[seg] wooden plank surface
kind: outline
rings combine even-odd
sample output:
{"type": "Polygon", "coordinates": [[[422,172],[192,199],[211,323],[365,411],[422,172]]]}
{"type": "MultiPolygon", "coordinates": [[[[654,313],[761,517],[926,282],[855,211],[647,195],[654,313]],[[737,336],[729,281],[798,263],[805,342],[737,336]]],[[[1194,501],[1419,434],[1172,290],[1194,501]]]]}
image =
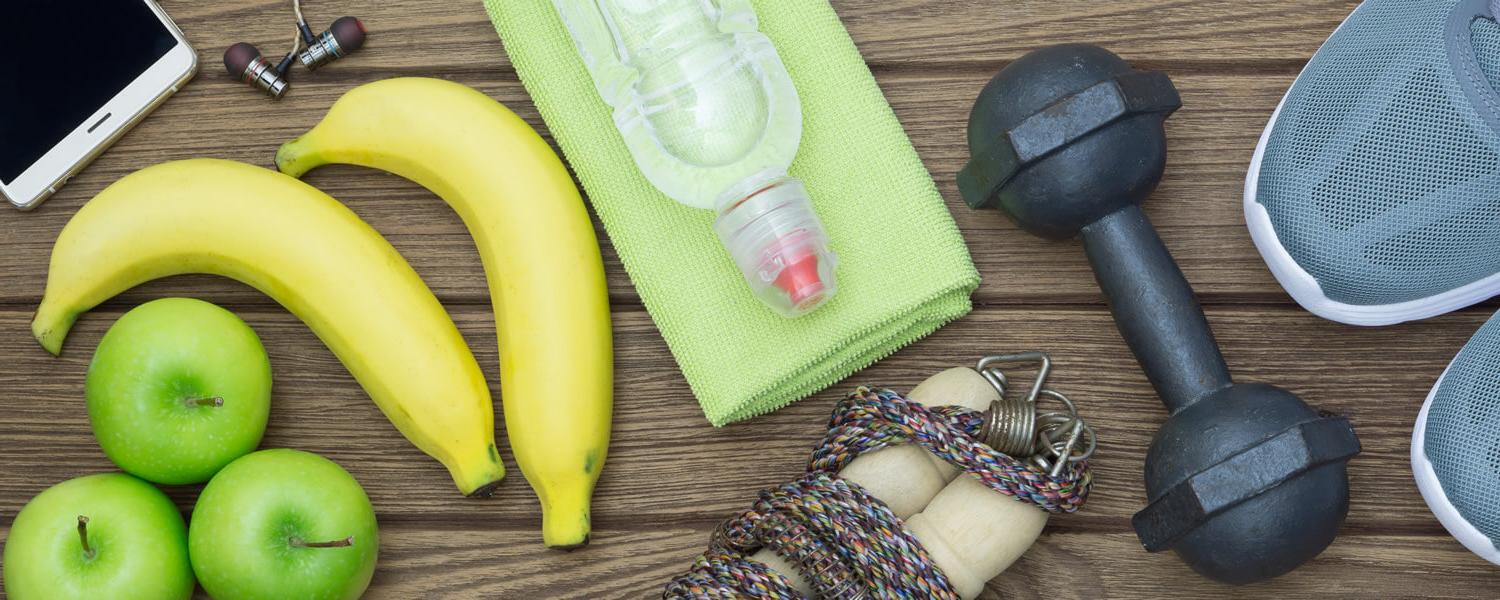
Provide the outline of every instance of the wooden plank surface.
{"type": "MultiPolygon", "coordinates": [[[[60,359],[48,356],[29,338],[28,319],[41,294],[52,240],[78,207],[114,179],[154,162],[200,155],[268,164],[276,146],[311,126],[336,96],[359,83],[400,74],[444,77],[480,88],[545,132],[478,2],[327,0],[304,3],[316,25],[346,13],[362,17],[372,30],[371,44],[357,56],[298,80],[288,98],[272,104],[226,78],[217,64],[223,47],[247,39],[273,54],[286,36],[283,1],[163,0],[200,52],[204,71],[197,79],[35,213],[0,212],[0,534],[26,500],[58,480],[112,468],[92,440],[82,402],[82,377],[93,348],[112,320],[142,300],[169,295],[197,296],[232,308],[260,332],[271,355],[277,385],[265,447],[296,447],[324,454],[348,468],[366,487],[382,522],[382,557],[371,598],[650,598],[703,549],[712,527],[749,503],[757,490],[790,479],[801,469],[834,401],[856,383],[908,388],[932,373],[991,352],[1045,348],[1057,360],[1055,386],[1075,398],[1100,434],[1095,493],[1082,513],[1053,519],[1043,539],[1009,572],[992,582],[986,597],[1137,598],[1469,597],[1500,584],[1497,571],[1449,539],[1414,492],[1407,457],[1411,425],[1423,397],[1452,355],[1493,310],[1493,303],[1418,324],[1359,330],[1316,319],[1294,306],[1265,270],[1244,230],[1239,203],[1245,168],[1265,120],[1303,63],[1354,5],[1354,0],[1122,0],[1110,3],[1072,1],[838,0],[834,3],[943,193],[985,279],[973,314],[822,393],[763,418],[717,430],[708,426],[607,243],[604,247],[615,315],[617,408],[613,444],[593,509],[597,529],[592,546],[572,554],[547,551],[539,543],[537,504],[517,469],[492,500],[461,499],[441,467],[415,450],[390,427],[332,355],[296,319],[248,287],[210,277],[180,277],[143,285],[82,318],[60,359]],[[994,71],[1034,46],[1066,41],[1102,42],[1142,66],[1170,72],[1187,106],[1169,121],[1170,163],[1167,178],[1146,208],[1198,291],[1238,380],[1276,383],[1326,410],[1351,415],[1366,450],[1350,466],[1352,507],[1341,537],[1324,555],[1288,576],[1242,589],[1198,578],[1171,554],[1145,554],[1130,529],[1129,517],[1144,504],[1143,454],[1165,413],[1115,331],[1077,243],[1042,243],[991,212],[973,213],[960,203],[952,179],[965,160],[964,122],[974,95],[994,71]]],[[[493,324],[479,260],[458,218],[427,192],[397,177],[350,167],[329,167],[308,180],[346,203],[389,238],[446,304],[499,394],[493,324]]],[[[181,486],[168,492],[187,512],[198,488],[181,486]]]]}
{"type": "MultiPolygon", "coordinates": [[[[848,383],[760,419],[720,429],[708,428],[646,314],[635,309],[614,314],[619,368],[615,436],[593,516],[603,523],[679,524],[731,514],[759,489],[794,477],[820,435],[828,410],[852,385],[869,384],[905,390],[942,368],[973,362],[977,353],[1046,347],[1056,356],[1056,387],[1078,400],[1101,433],[1101,449],[1095,465],[1099,485],[1086,511],[1068,519],[1126,532],[1130,515],[1145,501],[1140,476],[1145,450],[1166,415],[1105,314],[1089,309],[996,309],[980,311],[855,376],[848,383]],[[681,503],[662,497],[664,487],[693,501],[681,503]],[[740,458],[753,447],[755,460],[740,458]]],[[[1353,465],[1356,486],[1372,493],[1355,495],[1349,526],[1356,529],[1438,531],[1415,495],[1387,497],[1377,490],[1405,486],[1410,469],[1394,470],[1382,459],[1403,456],[1415,411],[1447,359],[1427,360],[1433,349],[1457,347],[1482,320],[1469,312],[1426,324],[1420,346],[1399,348],[1417,327],[1359,330],[1353,335],[1336,335],[1339,328],[1293,309],[1214,309],[1209,314],[1243,381],[1273,382],[1297,393],[1319,408],[1353,415],[1366,451],[1353,465]],[[1411,386],[1389,377],[1393,363],[1430,377],[1411,386]],[[1396,410],[1365,412],[1372,393],[1396,410]],[[1303,337],[1320,332],[1337,343],[1309,346],[1303,337]],[[1351,348],[1392,347],[1386,353],[1355,356],[1351,348]]],[[[364,483],[374,502],[404,522],[450,522],[454,509],[478,523],[518,525],[536,520],[536,503],[518,477],[492,500],[459,499],[441,466],[409,448],[327,350],[293,316],[279,311],[243,310],[238,313],[260,333],[271,356],[277,388],[265,447],[293,446],[325,454],[343,463],[364,483]]],[[[90,434],[79,394],[92,347],[120,312],[105,310],[84,315],[59,359],[42,352],[26,334],[30,313],[0,311],[0,349],[8,359],[0,369],[0,386],[27,385],[27,401],[0,416],[0,433],[27,442],[0,447],[0,462],[23,472],[57,467],[80,473],[109,468],[96,445],[76,443],[90,434]]],[[[465,306],[451,311],[499,395],[492,317],[487,308],[465,306]]],[[[0,514],[13,513],[46,482],[0,479],[0,514]]],[[[188,509],[195,490],[182,489],[176,496],[188,509]]],[[[499,434],[503,454],[509,455],[503,430],[499,434]]]]}
{"type": "MultiPolygon", "coordinates": [[[[718,430],[707,427],[644,312],[632,308],[615,314],[619,359],[617,423],[609,463],[596,498],[594,516],[599,527],[627,537],[673,528],[708,529],[752,499],[754,491],[793,477],[804,462],[829,407],[850,384],[869,383],[907,389],[936,370],[970,361],[977,351],[1048,347],[1059,357],[1055,385],[1077,399],[1100,432],[1103,444],[1095,461],[1098,484],[1085,512],[1055,519],[1053,528],[1088,538],[1088,534],[1130,537],[1129,516],[1145,502],[1140,476],[1145,449],[1165,415],[1104,314],[1090,307],[1041,310],[998,307],[978,312],[861,373],[850,382],[761,419],[718,430]]],[[[1321,408],[1353,415],[1366,451],[1351,464],[1352,508],[1341,541],[1374,534],[1419,539],[1432,546],[1455,548],[1415,495],[1388,493],[1411,486],[1405,455],[1415,410],[1450,353],[1485,317],[1471,310],[1423,324],[1384,329],[1347,330],[1288,307],[1212,307],[1209,316],[1242,380],[1276,382],[1321,408]]],[[[459,498],[441,467],[415,451],[388,425],[325,348],[291,315],[269,308],[239,312],[261,334],[272,357],[277,389],[265,447],[296,447],[326,455],[346,466],[364,484],[387,526],[467,531],[493,536],[504,546],[536,547],[537,504],[518,476],[487,501],[459,498]]],[[[91,442],[79,392],[90,350],[120,311],[102,310],[84,316],[59,359],[40,351],[27,336],[29,312],[0,312],[0,354],[10,359],[0,369],[0,388],[26,390],[25,400],[0,417],[0,460],[12,475],[0,478],[0,515],[13,515],[24,501],[57,479],[110,469],[108,461],[91,442]]],[[[491,316],[484,307],[464,306],[451,311],[498,392],[491,316]]],[[[569,594],[546,580],[494,581],[485,578],[476,590],[569,594]]],[[[701,534],[686,552],[661,556],[656,572],[669,573],[690,561],[701,534]]],[[[1172,584],[1207,594],[1217,586],[1185,575],[1172,584]]],[[[188,511],[197,488],[168,490],[188,511]]],[[[1178,562],[1152,557],[1153,564],[1184,570],[1178,562]]],[[[1315,590],[1287,583],[1286,593],[1315,590]]],[[[1459,562],[1483,563],[1464,552],[1459,562]]],[[[1403,568],[1395,561],[1380,568],[1403,568]]]]}
{"type": "MultiPolygon", "coordinates": [[[[1290,302],[1264,267],[1249,240],[1238,200],[1255,139],[1293,75],[1222,76],[1189,75],[1176,78],[1188,106],[1168,123],[1172,142],[1168,175],[1147,209],[1192,281],[1206,298],[1231,302],[1290,302]]],[[[248,92],[214,73],[208,72],[34,213],[0,220],[15,238],[0,261],[0,302],[33,304],[40,300],[52,241],[80,204],[116,179],[150,162],[204,156],[227,158],[268,166],[277,146],[309,129],[351,82],[327,83],[307,77],[275,108],[247,93],[241,101],[225,107],[223,97],[248,92]],[[190,132],[177,133],[184,121],[195,123],[190,132]],[[162,147],[157,140],[172,135],[173,145],[162,147]],[[264,123],[264,127],[245,128],[245,122],[264,123]],[[285,115],[261,114],[278,107],[285,115]]],[[[958,198],[954,176],[968,158],[963,125],[974,97],[990,76],[984,71],[933,75],[895,74],[881,83],[948,202],[985,280],[975,299],[985,304],[1102,303],[1078,243],[1047,243],[1023,233],[996,211],[971,211],[958,198]]],[[[315,170],[306,180],[348,204],[387,237],[405,255],[443,301],[484,303],[488,291],[473,243],[459,219],[438,200],[407,180],[354,167],[338,166],[315,170]]],[[[454,76],[502,100],[539,128],[543,126],[519,82],[492,73],[454,76]]],[[[188,295],[239,289],[236,302],[267,302],[253,292],[207,279],[154,284],[124,296],[128,302],[166,293],[188,295]]],[[[611,248],[606,250],[611,293],[616,303],[639,303],[611,248]]]]}

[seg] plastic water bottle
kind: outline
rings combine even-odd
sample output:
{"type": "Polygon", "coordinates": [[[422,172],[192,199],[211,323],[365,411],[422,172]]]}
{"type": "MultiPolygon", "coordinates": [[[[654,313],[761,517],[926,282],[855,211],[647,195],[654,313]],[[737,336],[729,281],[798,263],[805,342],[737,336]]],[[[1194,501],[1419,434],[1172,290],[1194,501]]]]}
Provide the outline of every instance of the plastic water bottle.
{"type": "Polygon", "coordinates": [[[660,191],[684,205],[716,211],[715,231],[756,295],[780,314],[790,317],[810,312],[835,294],[835,258],[803,184],[786,174],[799,146],[802,125],[800,103],[791,79],[770,40],[757,30],[757,18],[748,0],[553,0],[604,101],[614,109],[613,119],[642,174],[660,191]]]}

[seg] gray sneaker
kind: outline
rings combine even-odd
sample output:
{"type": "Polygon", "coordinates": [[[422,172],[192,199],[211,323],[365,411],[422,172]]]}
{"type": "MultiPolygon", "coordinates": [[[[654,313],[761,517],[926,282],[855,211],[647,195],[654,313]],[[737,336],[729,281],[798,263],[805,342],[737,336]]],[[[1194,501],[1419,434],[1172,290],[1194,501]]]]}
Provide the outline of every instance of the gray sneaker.
{"type": "Polygon", "coordinates": [[[1484,325],[1465,346],[1439,379],[1423,406],[1414,428],[1411,449],[1412,470],[1422,496],[1444,527],[1469,550],[1492,563],[1500,564],[1500,551],[1495,544],[1500,538],[1500,456],[1500,314],[1484,325]]]}
{"type": "Polygon", "coordinates": [[[1500,293],[1500,93],[1500,33],[1491,0],[1365,0],[1322,46],[1285,96],[1259,142],[1247,179],[1244,203],[1246,218],[1254,242],[1280,284],[1307,310],[1331,320],[1358,325],[1382,325],[1430,317],[1473,304],[1500,293]]]}

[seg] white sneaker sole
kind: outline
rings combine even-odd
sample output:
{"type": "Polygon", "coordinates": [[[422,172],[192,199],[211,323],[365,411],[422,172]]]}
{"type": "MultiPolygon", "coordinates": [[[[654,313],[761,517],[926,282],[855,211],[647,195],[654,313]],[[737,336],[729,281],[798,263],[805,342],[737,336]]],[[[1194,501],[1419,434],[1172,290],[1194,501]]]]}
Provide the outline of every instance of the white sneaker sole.
{"type": "Polygon", "coordinates": [[[1356,305],[1333,300],[1324,293],[1316,279],[1295,261],[1278,239],[1266,208],[1256,201],[1259,179],[1268,140],[1290,92],[1289,88],[1259,139],[1246,179],[1243,203],[1246,224],[1254,244],[1277,281],[1299,305],[1315,315],[1341,323],[1360,326],[1380,326],[1430,318],[1478,303],[1500,294],[1500,272],[1455,289],[1421,299],[1384,305],[1356,305]]]}
{"type": "Polygon", "coordinates": [[[1424,449],[1425,430],[1431,403],[1448,372],[1446,368],[1443,377],[1439,378],[1423,405],[1413,429],[1410,457],[1412,469],[1417,486],[1428,507],[1447,531],[1467,549],[1489,562],[1500,565],[1500,552],[1495,543],[1461,515],[1445,494],[1424,449]]]}

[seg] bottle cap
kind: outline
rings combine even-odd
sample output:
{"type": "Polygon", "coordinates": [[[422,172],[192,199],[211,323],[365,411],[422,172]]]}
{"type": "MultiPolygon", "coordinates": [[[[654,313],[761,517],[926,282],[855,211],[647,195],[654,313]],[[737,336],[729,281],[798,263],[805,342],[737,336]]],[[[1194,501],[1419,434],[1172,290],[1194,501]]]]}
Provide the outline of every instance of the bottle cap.
{"type": "Polygon", "coordinates": [[[828,248],[828,238],[813,208],[804,185],[794,178],[780,177],[760,186],[755,186],[745,195],[731,189],[719,202],[719,214],[715,227],[726,249],[739,267],[752,292],[780,315],[795,317],[815,310],[833,296],[837,288],[834,273],[837,258],[828,248]]]}
{"type": "Polygon", "coordinates": [[[785,292],[794,305],[801,305],[811,300],[820,301],[827,288],[818,269],[819,260],[816,254],[809,253],[793,259],[791,263],[787,264],[773,282],[775,286],[785,292]]]}

